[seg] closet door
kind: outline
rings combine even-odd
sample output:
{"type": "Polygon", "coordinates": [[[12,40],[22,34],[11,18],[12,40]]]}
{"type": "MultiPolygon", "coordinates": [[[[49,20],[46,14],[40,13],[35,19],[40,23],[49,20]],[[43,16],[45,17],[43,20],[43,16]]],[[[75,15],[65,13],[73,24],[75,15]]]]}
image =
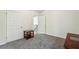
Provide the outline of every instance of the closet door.
{"type": "Polygon", "coordinates": [[[4,43],[6,40],[6,11],[4,10],[0,10],[0,44],[4,43]]]}
{"type": "Polygon", "coordinates": [[[20,13],[16,11],[7,11],[7,41],[11,41],[23,38],[23,33],[21,24],[23,24],[21,22],[20,13]]]}
{"type": "Polygon", "coordinates": [[[39,16],[38,25],[38,33],[45,34],[46,30],[46,23],[45,16],[39,16]]]}

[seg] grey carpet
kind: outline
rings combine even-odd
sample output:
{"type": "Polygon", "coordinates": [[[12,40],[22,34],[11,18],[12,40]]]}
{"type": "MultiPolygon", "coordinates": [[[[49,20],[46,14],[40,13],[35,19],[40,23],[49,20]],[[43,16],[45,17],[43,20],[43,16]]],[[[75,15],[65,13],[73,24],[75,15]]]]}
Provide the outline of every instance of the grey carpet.
{"type": "Polygon", "coordinates": [[[66,40],[63,39],[52,36],[51,36],[44,34],[38,34],[36,35],[35,36],[35,37],[28,40],[24,39],[22,39],[10,42],[1,46],[0,45],[0,49],[64,49],[64,41],[66,40]]]}

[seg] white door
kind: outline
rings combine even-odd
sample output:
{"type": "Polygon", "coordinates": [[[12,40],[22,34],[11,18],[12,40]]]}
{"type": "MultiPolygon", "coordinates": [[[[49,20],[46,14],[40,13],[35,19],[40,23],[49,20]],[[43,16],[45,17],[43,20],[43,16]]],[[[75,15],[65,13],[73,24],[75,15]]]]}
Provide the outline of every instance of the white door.
{"type": "Polygon", "coordinates": [[[45,16],[39,16],[38,25],[38,33],[40,33],[45,34],[46,28],[45,29],[46,25],[45,22],[46,24],[45,16]]]}
{"type": "Polygon", "coordinates": [[[23,38],[23,33],[22,29],[21,18],[19,16],[20,14],[15,11],[7,11],[7,41],[11,41],[23,38]]]}
{"type": "Polygon", "coordinates": [[[18,29],[17,27],[18,33],[18,39],[24,38],[23,37],[23,26],[24,22],[23,24],[24,21],[22,16],[24,16],[22,14],[18,13],[17,14],[17,19],[18,23],[17,21],[18,25],[17,23],[18,27],[17,25],[18,29]]]}

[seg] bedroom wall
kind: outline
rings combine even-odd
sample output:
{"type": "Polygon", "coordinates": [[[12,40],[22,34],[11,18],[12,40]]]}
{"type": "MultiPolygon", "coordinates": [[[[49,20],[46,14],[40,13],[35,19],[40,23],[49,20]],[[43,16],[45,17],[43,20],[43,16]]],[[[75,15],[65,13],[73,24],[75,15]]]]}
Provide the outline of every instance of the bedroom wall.
{"type": "Polygon", "coordinates": [[[38,14],[38,13],[34,11],[30,11],[26,10],[28,11],[24,10],[8,10],[7,13],[7,42],[13,41],[19,39],[23,38],[23,31],[26,30],[34,28],[33,27],[33,16],[39,15],[38,14]]]}
{"type": "Polygon", "coordinates": [[[71,11],[59,10],[55,11],[54,9],[53,11],[51,10],[49,11],[45,11],[40,14],[41,15],[46,16],[46,33],[50,35],[53,35],[59,37],[65,38],[68,32],[74,33],[78,33],[79,35],[79,11],[73,11],[69,10],[71,11]]]}
{"type": "Polygon", "coordinates": [[[22,10],[6,10],[8,11],[4,10],[0,10],[0,45],[4,44],[11,41],[17,40],[23,38],[23,32],[24,30],[33,29],[33,18],[34,16],[38,16],[38,12],[34,11],[22,10]]]}
{"type": "Polygon", "coordinates": [[[76,15],[75,19],[76,17],[76,23],[75,21],[76,25],[75,27],[78,29],[76,29],[76,33],[78,33],[79,35],[79,11],[76,11],[75,17],[76,15]]]}

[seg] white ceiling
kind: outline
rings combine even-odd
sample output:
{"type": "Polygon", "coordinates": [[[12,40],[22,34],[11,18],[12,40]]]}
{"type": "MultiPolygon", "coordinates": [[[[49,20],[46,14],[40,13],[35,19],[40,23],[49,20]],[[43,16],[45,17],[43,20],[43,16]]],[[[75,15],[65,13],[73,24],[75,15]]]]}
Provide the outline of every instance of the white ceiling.
{"type": "Polygon", "coordinates": [[[45,10],[35,10],[36,12],[41,13],[45,10]]]}

